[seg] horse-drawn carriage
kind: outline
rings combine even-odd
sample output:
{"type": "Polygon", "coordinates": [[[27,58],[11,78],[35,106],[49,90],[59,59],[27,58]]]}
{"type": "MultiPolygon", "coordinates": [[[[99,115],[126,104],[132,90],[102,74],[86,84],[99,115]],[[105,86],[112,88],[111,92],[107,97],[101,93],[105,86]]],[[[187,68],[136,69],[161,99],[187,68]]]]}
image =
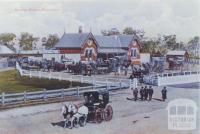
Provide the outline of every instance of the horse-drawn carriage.
{"type": "Polygon", "coordinates": [[[109,92],[107,91],[88,91],[83,94],[85,99],[85,106],[88,107],[89,112],[88,115],[87,120],[90,121],[97,123],[101,123],[103,120],[108,121],[110,121],[112,119],[113,115],[113,111],[112,107],[109,103],[109,92]]]}
{"type": "Polygon", "coordinates": [[[112,119],[113,115],[113,110],[111,106],[110,104],[109,106],[109,92],[107,91],[94,91],[94,90],[92,91],[84,92],[83,96],[84,96],[85,101],[83,105],[78,107],[79,106],[71,104],[67,106],[65,104],[62,108],[62,113],[65,119],[65,127],[71,128],[81,126],[85,126],[87,121],[88,122],[101,123],[103,120],[108,121],[109,121],[112,119]]]}

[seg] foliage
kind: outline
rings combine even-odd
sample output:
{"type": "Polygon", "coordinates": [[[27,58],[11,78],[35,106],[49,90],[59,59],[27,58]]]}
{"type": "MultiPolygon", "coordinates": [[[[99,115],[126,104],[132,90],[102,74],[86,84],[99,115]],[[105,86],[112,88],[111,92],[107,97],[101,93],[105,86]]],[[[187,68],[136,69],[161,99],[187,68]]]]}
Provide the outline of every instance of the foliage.
{"type": "Polygon", "coordinates": [[[1,34],[0,35],[0,42],[5,45],[12,50],[15,51],[15,47],[14,49],[13,44],[9,43],[14,40],[15,37],[16,39],[16,35],[12,33],[3,33],[1,34]]]}
{"type": "Polygon", "coordinates": [[[115,35],[119,35],[120,33],[118,29],[116,28],[112,28],[109,30],[101,30],[101,34],[105,36],[115,35]]]}
{"type": "Polygon", "coordinates": [[[164,45],[169,49],[174,50],[176,46],[175,47],[176,43],[176,35],[163,35],[165,44],[164,45]]]}
{"type": "Polygon", "coordinates": [[[48,37],[47,41],[42,45],[44,45],[46,49],[50,49],[50,48],[54,47],[59,40],[58,36],[55,34],[50,34],[48,37]]]}
{"type": "Polygon", "coordinates": [[[16,35],[12,33],[3,33],[1,34],[0,35],[0,40],[3,44],[6,43],[10,42],[11,41],[15,38],[16,38],[16,35]]]}
{"type": "Polygon", "coordinates": [[[33,37],[33,35],[26,32],[25,33],[21,33],[21,36],[19,41],[20,45],[20,47],[24,50],[32,50],[33,45],[34,41],[37,41],[38,39],[33,37]]]}
{"type": "Polygon", "coordinates": [[[158,50],[158,42],[155,41],[151,39],[152,40],[143,41],[142,45],[141,43],[142,47],[142,52],[150,52],[150,53],[158,51],[157,48],[158,50]]]}
{"type": "Polygon", "coordinates": [[[200,37],[199,36],[195,36],[195,37],[191,39],[188,43],[189,44],[193,45],[197,45],[200,41],[200,37]]]}
{"type": "Polygon", "coordinates": [[[135,35],[136,34],[136,30],[132,30],[134,29],[131,27],[127,27],[123,30],[123,34],[130,35],[135,35]]]}

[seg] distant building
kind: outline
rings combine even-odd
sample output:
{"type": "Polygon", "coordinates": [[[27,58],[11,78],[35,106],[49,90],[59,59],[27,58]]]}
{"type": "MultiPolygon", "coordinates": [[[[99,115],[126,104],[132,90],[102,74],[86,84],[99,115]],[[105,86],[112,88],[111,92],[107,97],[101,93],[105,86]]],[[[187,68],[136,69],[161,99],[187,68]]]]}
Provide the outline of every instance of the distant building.
{"type": "Polygon", "coordinates": [[[9,54],[14,54],[15,52],[5,45],[0,44],[0,56],[11,55],[9,54]]]}
{"type": "Polygon", "coordinates": [[[166,55],[166,61],[171,61],[169,60],[178,61],[187,61],[189,57],[189,55],[187,51],[168,51],[166,55]]]}
{"type": "Polygon", "coordinates": [[[183,68],[184,62],[187,62],[189,57],[189,55],[187,51],[168,51],[168,53],[166,55],[166,61],[168,64],[168,68],[170,69],[174,69],[172,70],[177,69],[181,69],[182,66],[183,68]]]}

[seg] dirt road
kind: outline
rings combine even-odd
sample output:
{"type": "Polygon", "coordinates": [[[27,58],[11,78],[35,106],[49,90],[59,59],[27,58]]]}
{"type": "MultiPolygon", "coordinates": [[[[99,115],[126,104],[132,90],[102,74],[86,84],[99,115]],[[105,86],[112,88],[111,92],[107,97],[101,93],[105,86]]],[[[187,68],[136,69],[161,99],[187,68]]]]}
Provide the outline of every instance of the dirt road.
{"type": "MultiPolygon", "coordinates": [[[[63,128],[63,118],[61,114],[60,110],[62,103],[51,104],[36,106],[20,108],[13,109],[0,112],[0,134],[195,134],[200,133],[196,130],[192,131],[176,131],[168,130],[167,121],[167,112],[166,107],[169,101],[178,98],[188,98],[193,100],[198,103],[199,99],[199,90],[195,89],[167,87],[168,91],[168,98],[166,102],[158,101],[161,97],[160,92],[161,88],[154,87],[154,94],[153,98],[157,98],[150,101],[132,101],[125,99],[128,97],[132,97],[132,93],[129,89],[113,92],[111,94],[111,104],[114,110],[114,115],[113,119],[109,122],[103,122],[100,124],[89,123],[84,127],[77,128],[72,130],[63,128]]],[[[79,103],[78,101],[73,103],[79,103]]],[[[67,104],[68,102],[64,103],[67,104]]]]}

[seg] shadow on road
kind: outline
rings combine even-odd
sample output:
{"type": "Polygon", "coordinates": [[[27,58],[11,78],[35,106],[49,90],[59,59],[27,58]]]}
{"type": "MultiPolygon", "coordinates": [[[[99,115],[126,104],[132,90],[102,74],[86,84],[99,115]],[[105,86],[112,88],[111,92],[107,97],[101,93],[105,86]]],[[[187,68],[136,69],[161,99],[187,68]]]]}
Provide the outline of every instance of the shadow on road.
{"type": "MultiPolygon", "coordinates": [[[[152,98],[153,100],[162,101],[164,100],[157,98],[152,98]]],[[[125,98],[128,100],[135,101],[134,98],[127,98],[129,97],[125,98]]],[[[142,100],[139,98],[138,97],[137,101],[149,101],[147,100],[142,100]]]]}
{"type": "Polygon", "coordinates": [[[54,126],[58,126],[63,128],[64,127],[64,123],[66,122],[63,121],[59,121],[61,122],[51,123],[53,127],[54,126]]]}
{"type": "Polygon", "coordinates": [[[162,99],[156,98],[151,98],[158,101],[164,101],[162,99]]]}

